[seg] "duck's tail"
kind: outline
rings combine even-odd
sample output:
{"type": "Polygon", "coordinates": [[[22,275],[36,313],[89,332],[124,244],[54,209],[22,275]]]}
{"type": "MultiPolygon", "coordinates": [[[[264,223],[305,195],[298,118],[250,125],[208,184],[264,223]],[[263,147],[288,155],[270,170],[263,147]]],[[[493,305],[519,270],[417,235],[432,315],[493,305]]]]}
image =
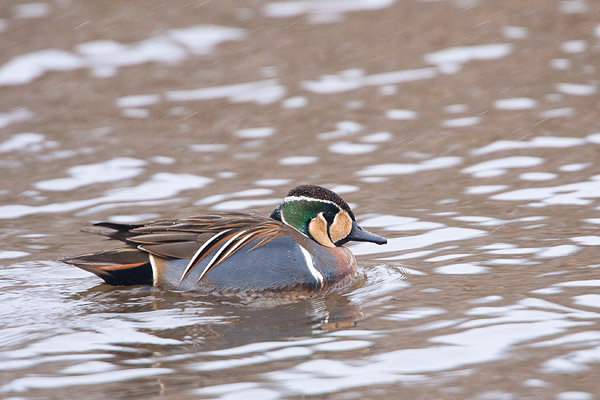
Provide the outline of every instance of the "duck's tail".
{"type": "Polygon", "coordinates": [[[154,280],[153,275],[153,269],[148,254],[137,249],[128,247],[130,248],[122,248],[64,258],[59,261],[74,265],[92,273],[103,279],[107,283],[113,285],[152,285],[154,280]]]}

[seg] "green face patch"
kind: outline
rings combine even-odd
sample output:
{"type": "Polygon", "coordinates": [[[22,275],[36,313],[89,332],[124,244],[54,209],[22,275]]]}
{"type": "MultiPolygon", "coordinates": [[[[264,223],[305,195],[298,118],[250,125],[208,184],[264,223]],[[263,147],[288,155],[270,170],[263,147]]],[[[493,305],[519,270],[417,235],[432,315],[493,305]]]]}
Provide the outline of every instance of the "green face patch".
{"type": "Polygon", "coordinates": [[[339,210],[337,206],[331,203],[315,200],[295,200],[293,201],[284,202],[281,206],[281,214],[285,223],[290,226],[305,234],[308,234],[308,225],[311,220],[319,215],[319,213],[323,213],[325,219],[330,222],[339,210]]]}

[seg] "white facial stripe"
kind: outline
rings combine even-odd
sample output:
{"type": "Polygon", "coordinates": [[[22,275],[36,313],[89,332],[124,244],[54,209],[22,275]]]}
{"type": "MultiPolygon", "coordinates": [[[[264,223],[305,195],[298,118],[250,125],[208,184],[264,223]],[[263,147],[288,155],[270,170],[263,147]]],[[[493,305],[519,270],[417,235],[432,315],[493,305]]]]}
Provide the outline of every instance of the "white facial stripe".
{"type": "Polygon", "coordinates": [[[283,201],[285,202],[300,201],[304,201],[321,202],[334,205],[336,208],[340,209],[339,205],[331,201],[322,199],[318,199],[302,196],[287,196],[289,197],[285,197],[283,201]]]}
{"type": "Polygon", "coordinates": [[[314,263],[310,254],[305,248],[300,245],[299,246],[299,247],[305,259],[307,267],[317,282],[320,289],[323,285],[324,276],[315,268],[314,263]]]}

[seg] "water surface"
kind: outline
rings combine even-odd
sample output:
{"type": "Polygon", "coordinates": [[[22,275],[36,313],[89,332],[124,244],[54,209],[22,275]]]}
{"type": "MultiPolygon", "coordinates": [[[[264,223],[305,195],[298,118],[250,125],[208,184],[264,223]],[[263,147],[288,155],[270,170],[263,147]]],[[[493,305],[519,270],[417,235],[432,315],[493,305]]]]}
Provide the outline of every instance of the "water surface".
{"type": "Polygon", "coordinates": [[[600,127],[598,109],[600,9],[593,1],[573,0],[535,2],[350,0],[337,2],[303,1],[136,2],[6,1],[0,6],[0,165],[2,176],[0,187],[0,397],[9,398],[177,398],[262,399],[312,396],[340,399],[366,398],[531,399],[585,400],[598,398],[600,291],[600,127]],[[345,290],[311,299],[211,297],[144,287],[114,289],[88,273],[55,261],[61,257],[110,247],[111,243],[78,231],[98,220],[128,223],[229,210],[269,213],[291,187],[304,183],[323,184],[350,201],[361,225],[390,239],[388,245],[352,244],[360,266],[357,280],[345,290]]]}

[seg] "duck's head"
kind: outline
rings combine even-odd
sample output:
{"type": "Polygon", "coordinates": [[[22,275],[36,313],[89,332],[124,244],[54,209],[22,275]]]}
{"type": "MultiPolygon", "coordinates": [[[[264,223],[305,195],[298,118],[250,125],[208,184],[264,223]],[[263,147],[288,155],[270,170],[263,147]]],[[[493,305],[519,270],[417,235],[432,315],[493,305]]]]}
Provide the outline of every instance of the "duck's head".
{"type": "Polygon", "coordinates": [[[386,239],[365,230],[356,223],[354,214],[347,203],[339,195],[328,189],[313,185],[301,185],[289,191],[283,202],[271,213],[271,218],[282,222],[314,240],[323,246],[330,247],[342,246],[349,241],[359,241],[376,243],[380,245],[388,243],[386,239]]]}

